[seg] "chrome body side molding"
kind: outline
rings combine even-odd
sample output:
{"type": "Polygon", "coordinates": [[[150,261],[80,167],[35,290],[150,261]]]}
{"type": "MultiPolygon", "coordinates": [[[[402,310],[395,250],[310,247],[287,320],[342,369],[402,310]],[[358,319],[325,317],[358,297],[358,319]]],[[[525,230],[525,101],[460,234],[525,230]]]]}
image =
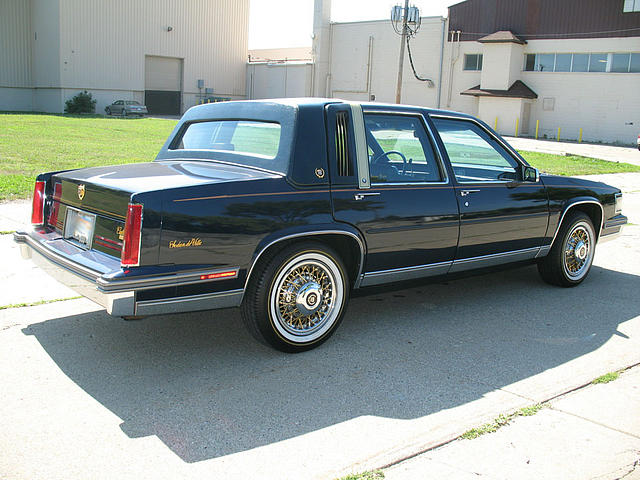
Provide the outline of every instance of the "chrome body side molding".
{"type": "Polygon", "coordinates": [[[534,259],[539,252],[541,247],[534,247],[525,249],[505,252],[469,258],[455,260],[449,272],[451,273],[480,268],[489,267],[508,263],[534,259]]]}
{"type": "Polygon", "coordinates": [[[549,247],[535,247],[525,249],[481,256],[423,265],[365,273],[360,286],[364,287],[386,283],[440,275],[468,270],[488,267],[508,263],[534,259],[542,249],[547,248],[547,253],[549,247]]]}
{"type": "Polygon", "coordinates": [[[446,274],[449,270],[453,262],[449,261],[430,264],[408,267],[365,273],[359,286],[363,287],[376,285],[393,282],[446,274]]]}

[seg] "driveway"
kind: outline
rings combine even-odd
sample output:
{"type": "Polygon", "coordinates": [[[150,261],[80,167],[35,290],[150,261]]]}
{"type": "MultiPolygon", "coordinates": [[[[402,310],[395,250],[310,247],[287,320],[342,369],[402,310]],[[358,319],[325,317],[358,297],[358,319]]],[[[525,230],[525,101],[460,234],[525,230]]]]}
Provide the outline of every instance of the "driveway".
{"type": "Polygon", "coordinates": [[[504,137],[511,146],[518,150],[533,151],[563,155],[569,154],[601,159],[609,161],[628,163],[636,165],[640,165],[640,151],[635,147],[628,147],[588,143],[566,142],[559,142],[551,140],[545,140],[521,137],[504,137]]]}
{"type": "MultiPolygon", "coordinates": [[[[625,210],[633,222],[619,239],[599,246],[591,276],[579,288],[562,289],[543,284],[533,266],[398,290],[378,290],[353,298],[343,324],[331,340],[312,352],[287,356],[257,344],[244,329],[237,310],[161,316],[131,323],[109,316],[85,298],[0,311],[0,405],[0,475],[3,479],[136,478],[275,478],[335,478],[348,472],[380,467],[442,443],[505,412],[543,401],[584,384],[602,374],[640,362],[640,178],[640,174],[609,176],[625,185],[625,210]]],[[[3,271],[0,290],[12,289],[12,304],[31,299],[35,291],[61,288],[18,258],[18,250],[6,235],[0,237],[0,252],[11,272],[3,271]]]]}

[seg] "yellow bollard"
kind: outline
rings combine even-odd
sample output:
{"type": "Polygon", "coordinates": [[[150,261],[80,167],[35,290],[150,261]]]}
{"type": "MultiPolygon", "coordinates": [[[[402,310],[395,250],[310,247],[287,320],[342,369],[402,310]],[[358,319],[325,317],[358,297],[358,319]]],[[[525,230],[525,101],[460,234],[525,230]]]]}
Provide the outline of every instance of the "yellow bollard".
{"type": "Polygon", "coordinates": [[[583,131],[581,127],[579,130],[579,137],[578,142],[581,143],[582,141],[582,135],[583,131]]]}
{"type": "Polygon", "coordinates": [[[519,118],[516,118],[515,135],[516,138],[518,136],[519,126],[519,118]]]}
{"type": "Polygon", "coordinates": [[[494,131],[497,131],[498,119],[497,115],[494,122],[494,131]]]}
{"type": "Polygon", "coordinates": [[[539,120],[536,120],[536,126],[535,135],[535,139],[538,139],[539,125],[539,120]]]}
{"type": "Polygon", "coordinates": [[[560,139],[560,135],[561,129],[562,128],[558,127],[557,140],[559,143],[560,139]]]}

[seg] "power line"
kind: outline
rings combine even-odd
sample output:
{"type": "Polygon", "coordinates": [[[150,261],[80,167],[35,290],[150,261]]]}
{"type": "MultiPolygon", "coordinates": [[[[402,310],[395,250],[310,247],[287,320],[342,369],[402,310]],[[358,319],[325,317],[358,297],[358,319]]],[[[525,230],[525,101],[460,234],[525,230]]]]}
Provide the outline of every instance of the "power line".
{"type": "Polygon", "coordinates": [[[417,80],[427,82],[430,87],[433,86],[433,81],[429,78],[424,78],[419,76],[416,71],[414,64],[410,47],[410,35],[409,37],[408,35],[406,40],[408,53],[409,58],[411,67],[414,75],[417,80]]]}

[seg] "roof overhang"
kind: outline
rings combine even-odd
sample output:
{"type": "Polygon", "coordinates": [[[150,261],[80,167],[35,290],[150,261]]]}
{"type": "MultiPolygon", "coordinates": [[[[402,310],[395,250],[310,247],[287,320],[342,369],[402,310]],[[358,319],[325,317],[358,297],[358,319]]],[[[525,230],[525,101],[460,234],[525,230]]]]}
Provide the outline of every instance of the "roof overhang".
{"type": "Polygon", "coordinates": [[[462,95],[467,95],[479,97],[517,98],[532,99],[538,98],[538,95],[525,84],[521,81],[517,79],[508,90],[482,89],[478,85],[460,93],[462,95]]]}
{"type": "Polygon", "coordinates": [[[482,37],[477,40],[480,43],[514,43],[523,45],[527,43],[525,40],[521,39],[514,34],[510,31],[498,31],[489,35],[482,37]]]}

